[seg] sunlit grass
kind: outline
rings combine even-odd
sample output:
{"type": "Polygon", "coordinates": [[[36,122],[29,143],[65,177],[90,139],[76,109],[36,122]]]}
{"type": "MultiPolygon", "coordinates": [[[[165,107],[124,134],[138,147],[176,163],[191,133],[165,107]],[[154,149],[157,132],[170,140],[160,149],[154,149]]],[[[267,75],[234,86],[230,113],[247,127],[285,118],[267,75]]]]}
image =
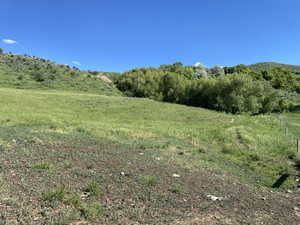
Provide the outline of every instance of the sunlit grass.
{"type": "MultiPolygon", "coordinates": [[[[293,171],[289,164],[288,157],[294,149],[288,138],[284,136],[280,122],[275,116],[269,115],[252,116],[246,115],[233,115],[197,108],[165,103],[161,103],[145,99],[106,96],[91,94],[82,94],[60,91],[19,90],[6,88],[0,88],[0,123],[2,131],[0,135],[0,144],[4,147],[14,145],[13,138],[21,141],[25,139],[31,140],[36,136],[47,142],[53,142],[58,141],[58,137],[63,136],[87,138],[99,138],[104,137],[118,143],[137,147],[143,149],[160,149],[162,155],[175,157],[176,151],[186,151],[185,158],[176,158],[179,164],[190,168],[205,167],[210,167],[217,170],[224,170],[253,181],[260,180],[258,184],[270,186],[274,180],[287,169],[293,171]],[[205,149],[205,152],[197,155],[192,154],[199,148],[205,149]],[[188,165],[185,160],[189,161],[188,165]]],[[[292,179],[287,182],[287,186],[293,185],[292,179]]],[[[294,121],[292,127],[297,127],[299,123],[294,121]]],[[[297,113],[293,117],[297,118],[297,113]]]]}

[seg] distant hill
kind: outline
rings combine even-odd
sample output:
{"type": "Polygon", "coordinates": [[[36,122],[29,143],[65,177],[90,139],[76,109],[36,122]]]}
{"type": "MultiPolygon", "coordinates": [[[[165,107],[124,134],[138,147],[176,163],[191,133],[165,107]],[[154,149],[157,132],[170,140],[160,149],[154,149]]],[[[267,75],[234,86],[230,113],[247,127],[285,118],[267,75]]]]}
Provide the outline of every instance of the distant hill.
{"type": "Polygon", "coordinates": [[[260,71],[271,68],[278,67],[282,67],[295,73],[300,74],[300,66],[295,65],[283,64],[272,62],[261,62],[263,63],[258,63],[250,65],[248,66],[254,70],[259,71],[260,71]]]}
{"type": "Polygon", "coordinates": [[[0,54],[0,87],[11,87],[23,89],[51,89],[75,91],[108,95],[120,95],[120,91],[117,90],[112,83],[106,82],[100,78],[104,75],[109,77],[110,73],[106,72],[90,71],[82,71],[77,68],[66,65],[57,64],[49,60],[31,56],[24,55],[4,54],[0,54]]]}

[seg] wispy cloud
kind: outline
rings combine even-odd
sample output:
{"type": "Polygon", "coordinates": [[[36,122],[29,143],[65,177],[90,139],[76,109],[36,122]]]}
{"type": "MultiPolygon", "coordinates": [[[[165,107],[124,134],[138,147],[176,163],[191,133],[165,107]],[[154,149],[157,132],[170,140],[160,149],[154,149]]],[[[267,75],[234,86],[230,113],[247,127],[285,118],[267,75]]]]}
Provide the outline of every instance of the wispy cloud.
{"type": "Polygon", "coordinates": [[[81,63],[77,61],[72,61],[72,64],[79,66],[81,66],[81,63]]]}
{"type": "Polygon", "coordinates": [[[2,39],[2,42],[6,44],[16,44],[17,42],[17,41],[9,39],[2,39]]]}

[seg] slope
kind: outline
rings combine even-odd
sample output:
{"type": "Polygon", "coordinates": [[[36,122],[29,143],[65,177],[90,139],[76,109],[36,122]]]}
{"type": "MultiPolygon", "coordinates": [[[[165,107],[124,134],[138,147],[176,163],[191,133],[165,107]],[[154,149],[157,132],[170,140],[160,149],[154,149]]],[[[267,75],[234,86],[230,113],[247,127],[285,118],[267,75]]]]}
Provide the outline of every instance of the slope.
{"type": "Polygon", "coordinates": [[[250,65],[248,66],[251,68],[256,71],[260,71],[276,67],[281,67],[291,71],[295,73],[300,74],[300,66],[294,65],[284,64],[272,62],[261,62],[263,63],[258,63],[250,65]]]}
{"type": "MultiPolygon", "coordinates": [[[[23,90],[0,88],[0,95],[0,155],[1,190],[0,201],[0,218],[8,224],[209,224],[299,224],[300,220],[294,209],[300,196],[298,192],[285,194],[271,191],[270,187],[281,175],[295,173],[290,158],[296,157],[294,146],[285,135],[278,119],[273,116],[261,116],[253,117],[245,115],[235,116],[203,109],[157,102],[151,100],[57,91],[23,90]],[[210,195],[222,197],[219,201],[212,201],[210,195]]],[[[295,180],[291,175],[281,188],[294,188],[295,180]]]]}
{"type": "Polygon", "coordinates": [[[82,71],[74,67],[72,68],[67,65],[60,65],[45,59],[35,57],[9,54],[0,54],[0,87],[11,87],[23,89],[47,89],[62,90],[77,91],[89,93],[93,93],[111,95],[120,95],[120,93],[112,84],[102,81],[95,73],[82,71]]]}

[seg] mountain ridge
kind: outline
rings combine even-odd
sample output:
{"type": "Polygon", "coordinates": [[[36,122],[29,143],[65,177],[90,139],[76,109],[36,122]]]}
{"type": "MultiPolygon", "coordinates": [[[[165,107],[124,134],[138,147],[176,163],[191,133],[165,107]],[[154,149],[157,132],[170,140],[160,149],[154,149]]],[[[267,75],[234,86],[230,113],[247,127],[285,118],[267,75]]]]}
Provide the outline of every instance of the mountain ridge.
{"type": "Polygon", "coordinates": [[[285,64],[281,63],[273,62],[257,62],[259,63],[252,64],[247,67],[249,67],[254,70],[256,71],[260,71],[276,67],[282,67],[295,73],[300,74],[300,65],[285,64]]]}

